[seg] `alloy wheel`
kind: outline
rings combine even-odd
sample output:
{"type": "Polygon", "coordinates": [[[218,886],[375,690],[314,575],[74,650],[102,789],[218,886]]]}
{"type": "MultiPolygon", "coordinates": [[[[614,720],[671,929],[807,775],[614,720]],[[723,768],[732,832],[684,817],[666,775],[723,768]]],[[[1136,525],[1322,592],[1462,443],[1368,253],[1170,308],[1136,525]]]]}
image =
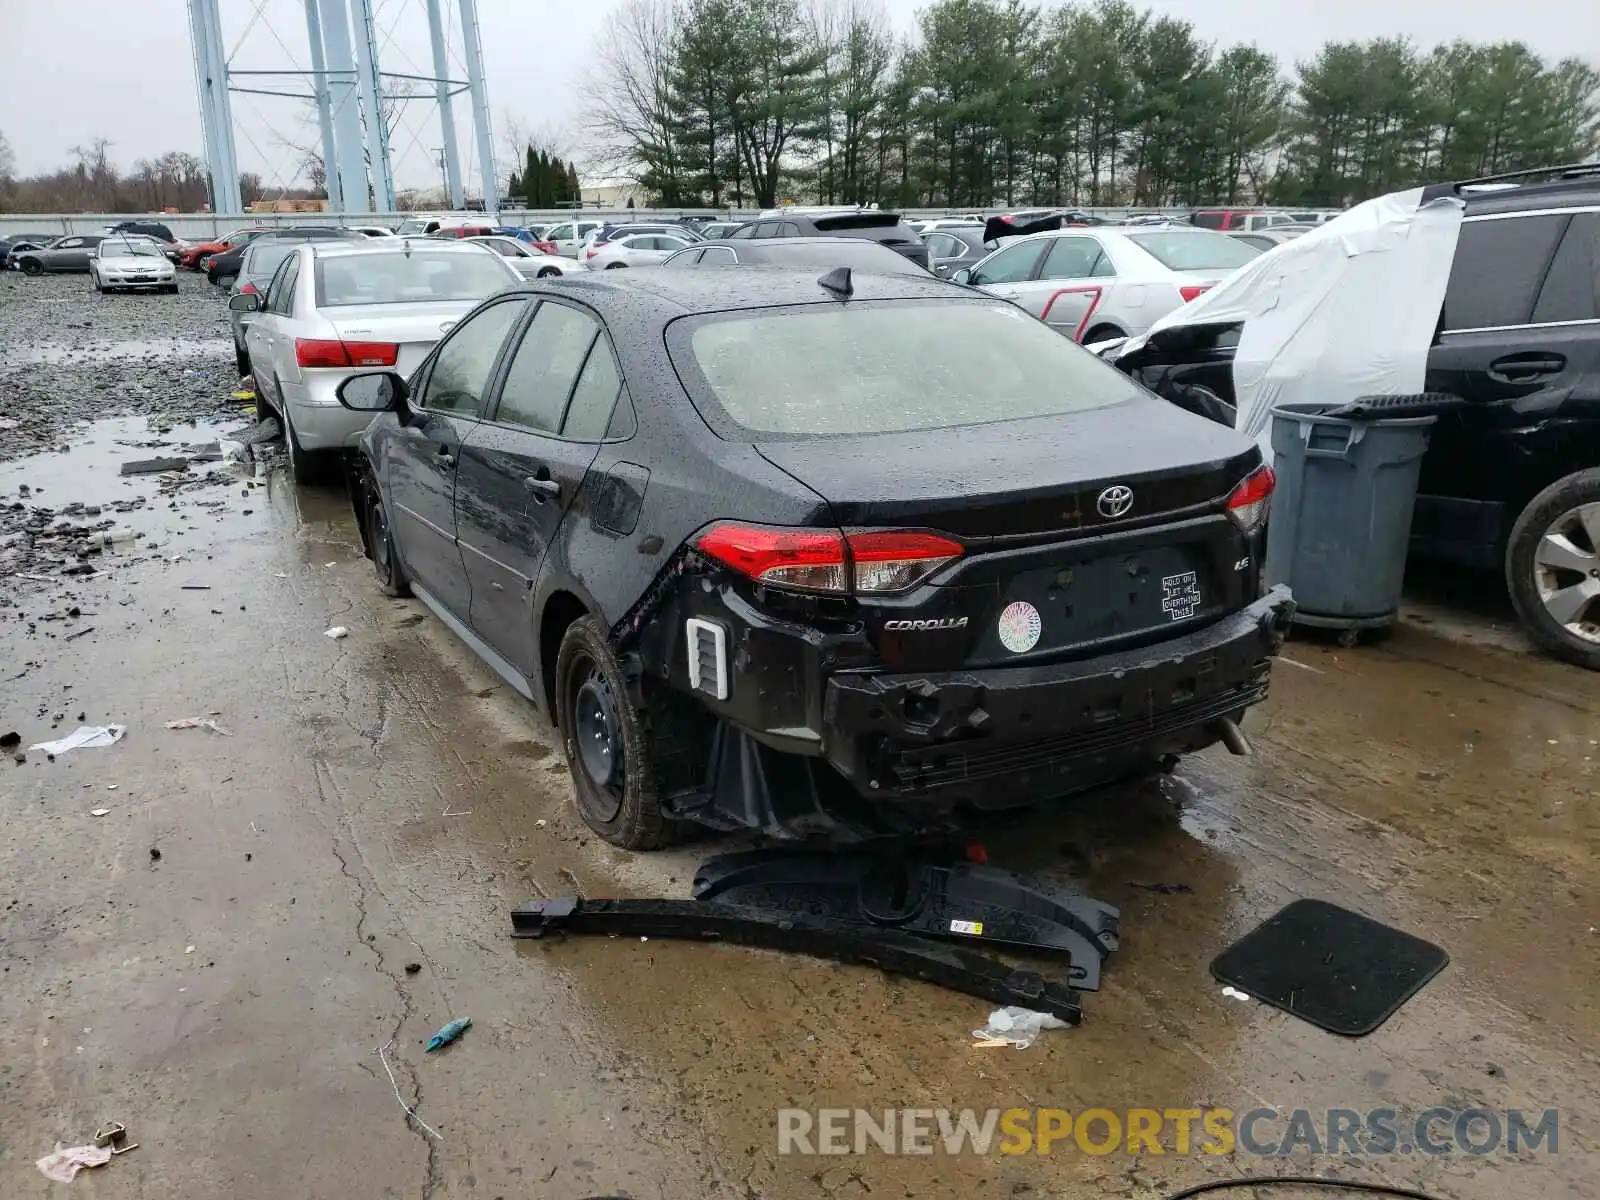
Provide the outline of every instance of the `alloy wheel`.
{"type": "Polygon", "coordinates": [[[1552,522],[1540,539],[1534,554],[1534,584],[1539,597],[1550,617],[1568,633],[1585,641],[1600,644],[1600,501],[1580,505],[1563,513],[1552,522]]]}

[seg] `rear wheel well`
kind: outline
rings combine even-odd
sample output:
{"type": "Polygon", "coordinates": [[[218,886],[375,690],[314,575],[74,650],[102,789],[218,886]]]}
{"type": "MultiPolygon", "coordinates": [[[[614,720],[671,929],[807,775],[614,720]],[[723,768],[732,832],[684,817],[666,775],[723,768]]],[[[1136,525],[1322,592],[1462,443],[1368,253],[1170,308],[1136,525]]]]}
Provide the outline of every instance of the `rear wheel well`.
{"type": "Polygon", "coordinates": [[[542,688],[547,712],[556,721],[555,688],[555,668],[560,647],[567,630],[574,622],[589,612],[583,602],[570,592],[558,591],[552,595],[546,603],[538,632],[542,688]]]}
{"type": "Polygon", "coordinates": [[[1082,340],[1085,345],[1097,341],[1126,336],[1125,332],[1114,324],[1106,323],[1099,323],[1087,331],[1082,340]]]}

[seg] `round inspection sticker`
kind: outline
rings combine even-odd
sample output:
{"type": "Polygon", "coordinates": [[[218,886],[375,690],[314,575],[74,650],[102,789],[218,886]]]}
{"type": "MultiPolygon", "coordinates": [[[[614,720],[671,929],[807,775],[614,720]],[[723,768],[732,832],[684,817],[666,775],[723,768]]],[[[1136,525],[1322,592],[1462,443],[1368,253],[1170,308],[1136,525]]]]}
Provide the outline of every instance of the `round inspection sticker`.
{"type": "Polygon", "coordinates": [[[1009,604],[1002,612],[998,621],[999,637],[1005,648],[1015,653],[1023,653],[1032,649],[1039,641],[1042,630],[1041,618],[1037,609],[1028,602],[1019,601],[1009,604]]]}

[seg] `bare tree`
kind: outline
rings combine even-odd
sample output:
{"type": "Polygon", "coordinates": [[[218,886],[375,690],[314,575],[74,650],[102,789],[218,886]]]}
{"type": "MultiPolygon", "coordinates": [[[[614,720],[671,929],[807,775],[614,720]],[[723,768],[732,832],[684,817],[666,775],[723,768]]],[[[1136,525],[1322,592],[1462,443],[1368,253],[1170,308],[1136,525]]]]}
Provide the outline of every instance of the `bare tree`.
{"type": "Polygon", "coordinates": [[[15,168],[15,156],[4,133],[0,130],[0,185],[8,184],[12,180],[15,168]]]}
{"type": "Polygon", "coordinates": [[[652,188],[665,195],[675,190],[681,173],[675,125],[670,109],[675,23],[671,0],[629,0],[605,26],[595,43],[593,72],[585,88],[589,111],[589,126],[599,137],[590,147],[589,164],[593,169],[640,170],[663,186],[652,188]]]}

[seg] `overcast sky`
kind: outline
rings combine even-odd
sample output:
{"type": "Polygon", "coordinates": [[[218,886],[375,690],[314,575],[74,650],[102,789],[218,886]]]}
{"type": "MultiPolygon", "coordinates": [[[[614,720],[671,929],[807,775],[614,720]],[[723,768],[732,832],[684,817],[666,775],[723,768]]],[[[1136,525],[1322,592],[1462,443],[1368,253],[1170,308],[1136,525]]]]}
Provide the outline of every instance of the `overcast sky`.
{"type": "MultiPolygon", "coordinates": [[[[11,143],[22,175],[53,168],[69,160],[71,148],[100,135],[112,140],[112,157],[123,165],[176,148],[202,153],[185,0],[2,0],[5,65],[0,70],[0,129],[11,143]]],[[[1478,41],[1521,39],[1548,57],[1575,55],[1600,63],[1600,0],[1306,0],[1145,0],[1151,10],[1193,21],[1201,37],[1223,44],[1254,42],[1288,66],[1330,40],[1402,34],[1424,45],[1457,37],[1478,41]]],[[[531,131],[562,131],[569,145],[582,149],[580,94],[594,35],[621,0],[547,3],[543,0],[479,0],[490,100],[498,142],[512,120],[531,131]]],[[[268,185],[293,185],[301,156],[292,147],[316,142],[309,106],[295,100],[234,96],[241,169],[260,171],[268,185]]],[[[303,0],[262,0],[263,19],[250,23],[256,0],[221,0],[222,18],[233,69],[275,69],[307,65],[303,0]]],[[[431,74],[423,0],[382,0],[379,6],[384,71],[431,74]]],[[[437,180],[438,127],[432,104],[409,102],[392,139],[398,184],[428,186],[437,180]]],[[[883,0],[894,25],[908,30],[927,0],[883,0]]],[[[471,153],[468,96],[455,100],[464,156],[471,153]]],[[[456,0],[444,0],[453,27],[459,27],[456,0]]]]}

